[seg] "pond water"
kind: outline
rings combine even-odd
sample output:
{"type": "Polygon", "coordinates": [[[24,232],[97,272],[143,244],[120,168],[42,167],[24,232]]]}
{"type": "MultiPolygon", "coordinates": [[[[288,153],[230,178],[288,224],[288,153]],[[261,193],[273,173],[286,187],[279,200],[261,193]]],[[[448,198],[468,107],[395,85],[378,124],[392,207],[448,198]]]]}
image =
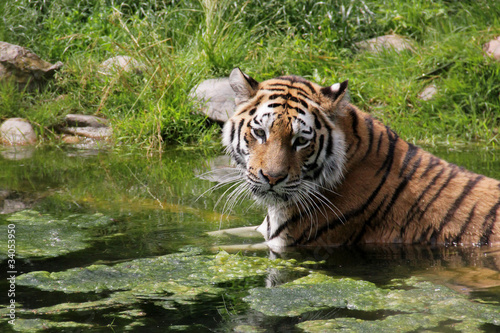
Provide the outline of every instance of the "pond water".
{"type": "MultiPolygon", "coordinates": [[[[266,250],[245,250],[229,253],[220,248],[226,245],[259,243],[261,239],[208,237],[207,232],[221,229],[260,224],[266,213],[250,200],[243,200],[231,211],[223,214],[227,187],[210,191],[214,183],[196,177],[222,160],[198,149],[178,148],[159,156],[145,158],[144,153],[124,150],[57,148],[1,148],[0,155],[0,237],[2,252],[0,332],[118,332],[122,331],[141,332],[260,332],[389,331],[496,332],[500,330],[500,248],[479,248],[404,246],[373,246],[332,248],[292,249],[280,254],[273,254],[266,250]],[[10,234],[15,234],[15,253],[6,251],[10,234]]],[[[500,150],[471,147],[455,149],[429,148],[437,155],[474,171],[500,179],[500,150]]]]}

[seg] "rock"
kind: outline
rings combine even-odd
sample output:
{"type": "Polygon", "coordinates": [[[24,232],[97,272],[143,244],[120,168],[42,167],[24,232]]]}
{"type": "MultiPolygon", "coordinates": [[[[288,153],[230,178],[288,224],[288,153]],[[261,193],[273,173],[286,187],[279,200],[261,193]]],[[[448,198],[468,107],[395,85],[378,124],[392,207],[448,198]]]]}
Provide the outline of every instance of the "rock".
{"type": "Polygon", "coordinates": [[[17,83],[20,89],[27,87],[28,90],[32,90],[40,87],[48,80],[52,78],[56,71],[63,67],[63,62],[57,62],[56,64],[52,64],[43,60],[38,56],[27,49],[19,46],[0,41],[0,80],[12,79],[17,83]]]}
{"type": "Polygon", "coordinates": [[[229,78],[220,78],[218,79],[209,79],[202,82],[190,92],[190,96],[195,100],[199,102],[199,108],[202,113],[208,116],[211,120],[219,123],[223,123],[229,119],[234,112],[236,106],[235,103],[235,94],[229,83],[229,78]]]}
{"type": "Polygon", "coordinates": [[[106,119],[90,115],[69,114],[65,116],[65,121],[68,126],[75,127],[92,127],[96,128],[103,127],[107,127],[110,122],[106,119]]]}
{"type": "Polygon", "coordinates": [[[498,61],[500,61],[500,36],[499,36],[495,39],[494,39],[483,45],[483,49],[486,55],[493,58],[498,61]]]}
{"type": "Polygon", "coordinates": [[[145,70],[146,66],[142,63],[131,57],[127,56],[117,56],[108,59],[101,63],[99,67],[99,73],[106,75],[113,75],[119,73],[123,71],[131,73],[140,74],[145,70]]]}
{"type": "Polygon", "coordinates": [[[112,135],[112,129],[108,127],[97,127],[99,128],[91,127],[64,127],[60,129],[63,133],[69,134],[86,137],[88,138],[101,140],[110,138],[112,135]]]}
{"type": "Polygon", "coordinates": [[[410,40],[401,36],[392,34],[390,35],[386,35],[355,43],[356,47],[361,50],[370,52],[377,53],[381,52],[385,50],[394,50],[398,52],[405,50],[414,51],[410,40]]]}
{"type": "Polygon", "coordinates": [[[433,97],[437,92],[437,87],[433,84],[429,84],[431,85],[426,86],[418,96],[418,98],[422,100],[427,101],[433,98],[433,97]]]}
{"type": "Polygon", "coordinates": [[[12,145],[21,145],[32,144],[36,142],[36,135],[31,124],[27,121],[21,118],[10,118],[3,123],[0,127],[0,137],[1,141],[5,144],[12,145]]]}

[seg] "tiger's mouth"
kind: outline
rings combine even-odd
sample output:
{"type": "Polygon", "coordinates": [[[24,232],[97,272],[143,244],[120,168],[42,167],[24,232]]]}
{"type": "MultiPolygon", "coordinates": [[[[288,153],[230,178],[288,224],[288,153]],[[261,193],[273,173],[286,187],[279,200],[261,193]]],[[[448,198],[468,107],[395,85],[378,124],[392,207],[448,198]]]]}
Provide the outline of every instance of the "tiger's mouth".
{"type": "Polygon", "coordinates": [[[283,192],[277,189],[271,188],[263,188],[259,186],[252,185],[250,187],[251,192],[258,201],[264,204],[269,205],[279,205],[288,203],[292,202],[294,197],[293,193],[283,192]]]}

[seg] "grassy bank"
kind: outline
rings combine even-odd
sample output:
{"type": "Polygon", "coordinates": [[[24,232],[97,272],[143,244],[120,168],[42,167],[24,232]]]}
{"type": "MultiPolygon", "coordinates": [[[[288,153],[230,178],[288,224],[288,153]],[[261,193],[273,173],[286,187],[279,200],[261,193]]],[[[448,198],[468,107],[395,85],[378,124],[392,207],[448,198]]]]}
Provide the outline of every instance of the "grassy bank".
{"type": "Polygon", "coordinates": [[[217,127],[207,127],[204,118],[195,114],[187,95],[190,89],[206,78],[226,76],[235,65],[260,80],[283,74],[296,74],[326,85],[349,78],[353,102],[386,122],[408,140],[422,143],[472,141],[493,145],[500,143],[500,63],[484,57],[481,45],[500,34],[500,1],[448,1],[404,0],[263,1],[194,0],[190,1],[38,0],[7,0],[1,7],[0,40],[27,47],[50,62],[64,61],[64,69],[44,91],[36,94],[17,92],[9,85],[0,87],[0,118],[19,116],[29,118],[43,135],[51,138],[51,128],[68,113],[95,114],[110,118],[118,142],[160,150],[170,143],[212,145],[219,140],[217,127]],[[414,52],[385,52],[378,54],[358,52],[354,46],[355,42],[391,33],[399,34],[412,39],[414,52]],[[130,55],[147,66],[142,75],[104,76],[98,72],[98,64],[115,55],[130,55]],[[416,97],[431,82],[439,91],[432,100],[423,102],[416,97]]]}

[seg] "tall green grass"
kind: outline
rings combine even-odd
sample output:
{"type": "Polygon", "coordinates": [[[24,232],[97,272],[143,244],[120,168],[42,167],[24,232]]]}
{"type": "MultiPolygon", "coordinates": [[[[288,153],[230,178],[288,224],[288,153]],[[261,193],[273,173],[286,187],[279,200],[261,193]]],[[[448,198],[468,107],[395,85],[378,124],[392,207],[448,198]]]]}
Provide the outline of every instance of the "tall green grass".
{"type": "Polygon", "coordinates": [[[161,152],[167,143],[212,145],[219,141],[218,128],[207,126],[204,117],[196,113],[188,95],[189,91],[204,79],[228,75],[232,68],[238,66],[256,78],[262,80],[284,74],[297,74],[325,85],[349,78],[352,101],[383,120],[410,141],[427,143],[479,141],[492,146],[500,141],[498,126],[500,122],[500,63],[483,56],[482,44],[500,34],[500,3],[496,1],[356,0],[305,1],[249,0],[124,1],[108,0],[7,0],[1,9],[0,40],[28,47],[50,62],[63,61],[66,65],[51,86],[36,95],[26,93],[8,92],[9,86],[0,91],[0,101],[8,107],[0,107],[0,117],[4,118],[19,114],[31,120],[46,134],[66,114],[72,112],[101,115],[111,119],[117,142],[137,145],[161,152]],[[414,52],[384,52],[377,54],[358,52],[353,43],[389,33],[399,34],[413,40],[414,52]],[[99,62],[116,55],[129,55],[146,65],[142,75],[123,73],[107,77],[99,73],[99,62]],[[437,86],[438,94],[431,101],[421,101],[417,97],[424,87],[431,83],[437,86]],[[67,97],[56,100],[61,94],[67,97]]]}

